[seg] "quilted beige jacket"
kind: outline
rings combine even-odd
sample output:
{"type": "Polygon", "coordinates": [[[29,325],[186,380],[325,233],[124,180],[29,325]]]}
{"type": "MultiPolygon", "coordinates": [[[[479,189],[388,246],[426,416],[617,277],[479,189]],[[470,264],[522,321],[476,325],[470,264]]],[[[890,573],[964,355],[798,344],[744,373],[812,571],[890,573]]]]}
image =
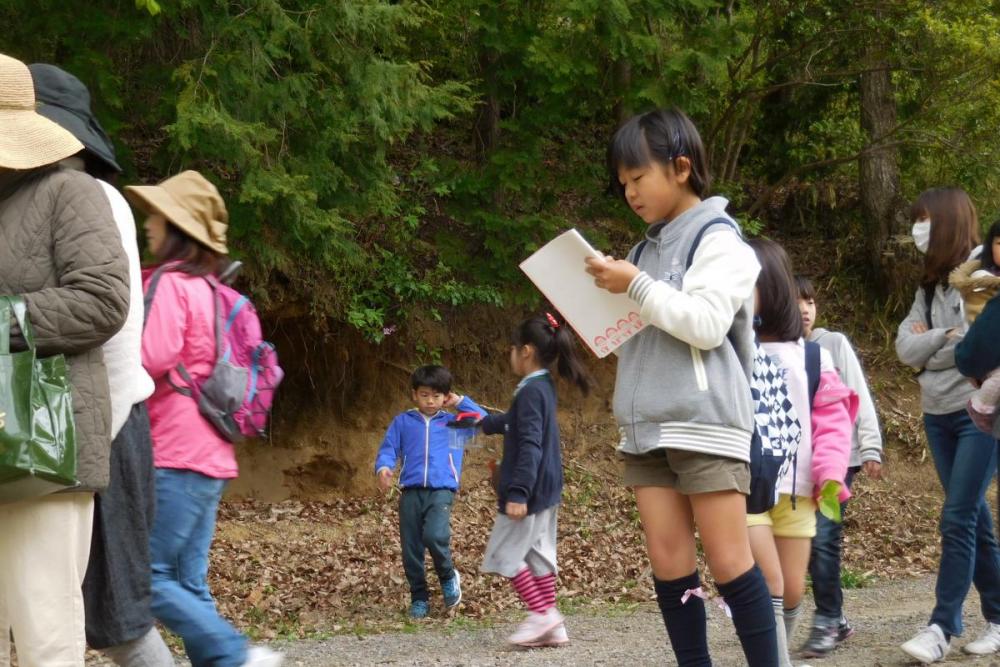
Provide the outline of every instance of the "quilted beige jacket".
{"type": "Polygon", "coordinates": [[[96,181],[84,173],[58,168],[46,168],[29,172],[0,171],[0,293],[25,297],[40,355],[65,354],[69,363],[77,431],[78,455],[77,474],[82,490],[101,490],[107,485],[109,473],[110,433],[110,405],[107,375],[100,346],[123,326],[129,307],[128,264],[107,198],[96,181]]]}

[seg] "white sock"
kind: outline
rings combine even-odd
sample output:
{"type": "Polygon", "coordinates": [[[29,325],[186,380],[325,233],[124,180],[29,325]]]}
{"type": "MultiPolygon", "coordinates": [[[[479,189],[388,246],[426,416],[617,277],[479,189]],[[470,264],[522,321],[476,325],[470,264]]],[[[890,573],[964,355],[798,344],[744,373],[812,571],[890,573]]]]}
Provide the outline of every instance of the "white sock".
{"type": "Polygon", "coordinates": [[[779,663],[777,667],[792,667],[788,646],[788,641],[786,632],[785,617],[783,598],[772,596],[772,602],[776,623],[776,630],[778,654],[779,663]]]}
{"type": "Polygon", "coordinates": [[[783,609],[784,615],[784,621],[787,640],[791,644],[794,640],[794,636],[801,614],[801,604],[793,608],[787,608],[783,609]]]}

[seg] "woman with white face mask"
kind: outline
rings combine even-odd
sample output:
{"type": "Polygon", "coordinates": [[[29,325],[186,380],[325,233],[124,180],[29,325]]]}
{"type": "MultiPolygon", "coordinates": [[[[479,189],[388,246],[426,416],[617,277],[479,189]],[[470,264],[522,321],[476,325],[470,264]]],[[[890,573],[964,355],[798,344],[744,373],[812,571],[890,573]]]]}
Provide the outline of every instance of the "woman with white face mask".
{"type": "Polygon", "coordinates": [[[955,348],[965,331],[961,294],[947,284],[950,272],[967,259],[980,240],[976,209],[965,192],[957,188],[937,188],[922,193],[911,208],[914,242],[925,255],[922,281],[909,313],[898,329],[896,348],[900,361],[919,370],[924,425],[932,457],[945,494],[940,523],[942,550],[936,586],[936,602],[928,626],[901,647],[908,655],[926,664],[942,660],[951,648],[951,638],[962,634],[962,606],[972,583],[978,589],[987,626],[983,635],[962,647],[969,654],[991,654],[1000,650],[1000,554],[985,493],[997,467],[997,442],[976,427],[964,408],[974,390],[955,367],[955,348]]]}

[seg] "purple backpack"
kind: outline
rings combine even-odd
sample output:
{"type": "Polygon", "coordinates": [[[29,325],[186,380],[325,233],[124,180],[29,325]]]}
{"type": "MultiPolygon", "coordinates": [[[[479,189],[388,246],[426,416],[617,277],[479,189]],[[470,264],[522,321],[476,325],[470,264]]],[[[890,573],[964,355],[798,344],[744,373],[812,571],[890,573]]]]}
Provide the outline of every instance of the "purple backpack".
{"type": "MultiPolygon", "coordinates": [[[[177,392],[195,399],[201,413],[225,439],[233,443],[243,442],[246,438],[259,437],[265,434],[276,390],[284,376],[273,344],[263,340],[260,322],[256,311],[249,298],[212,276],[205,276],[205,280],[211,286],[214,296],[216,362],[211,374],[199,384],[193,380],[182,363],[175,368],[187,386],[170,383],[177,392]]],[[[159,267],[152,275],[144,298],[145,312],[149,313],[158,283],[163,274],[176,268],[175,263],[159,267]]]]}

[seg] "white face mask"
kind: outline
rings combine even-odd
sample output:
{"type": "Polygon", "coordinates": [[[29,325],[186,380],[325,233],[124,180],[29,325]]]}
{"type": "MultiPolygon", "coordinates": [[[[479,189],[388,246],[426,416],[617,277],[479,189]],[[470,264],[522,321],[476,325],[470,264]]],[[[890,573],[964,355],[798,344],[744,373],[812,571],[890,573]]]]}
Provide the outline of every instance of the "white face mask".
{"type": "Polygon", "coordinates": [[[929,246],[930,233],[931,223],[929,219],[925,218],[915,222],[912,228],[912,235],[917,249],[922,253],[926,254],[929,246]]]}

